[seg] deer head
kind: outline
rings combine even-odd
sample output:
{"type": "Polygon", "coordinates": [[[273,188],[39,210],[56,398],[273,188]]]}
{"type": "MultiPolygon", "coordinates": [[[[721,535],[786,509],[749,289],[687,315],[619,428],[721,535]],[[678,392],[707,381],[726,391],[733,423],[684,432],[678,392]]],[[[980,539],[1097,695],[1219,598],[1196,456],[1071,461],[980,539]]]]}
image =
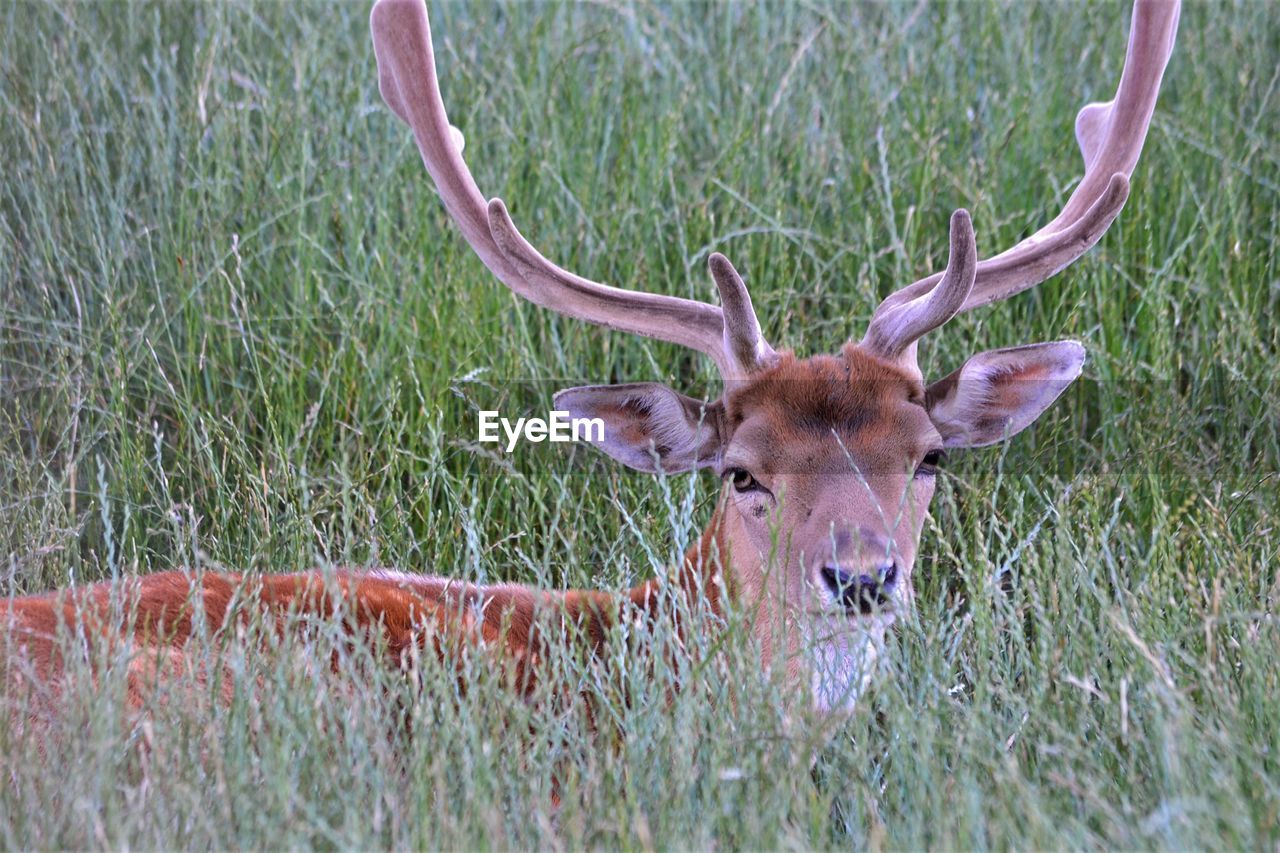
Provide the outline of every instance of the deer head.
{"type": "Polygon", "coordinates": [[[710,403],[654,383],[572,388],[556,395],[556,408],[606,423],[599,449],[635,470],[672,474],[708,467],[725,483],[711,529],[730,592],[752,612],[767,664],[784,665],[793,678],[810,684],[818,707],[836,708],[852,701],[888,625],[910,605],[912,569],[938,466],[949,449],[987,445],[1011,437],[1034,421],[1081,372],[1085,348],[1071,340],[976,353],[951,375],[926,384],[917,365],[918,341],[956,315],[1027,290],[1067,267],[1098,242],[1125,202],[1175,36],[1180,5],[1174,0],[1136,0],[1127,56],[1115,100],[1084,107],[1075,123],[1086,172],[1060,213],[1040,230],[998,255],[979,261],[970,215],[959,209],[951,217],[948,267],[893,293],[876,308],[865,335],[836,354],[800,358],[767,343],[743,280],[726,257],[714,253],[708,261],[721,306],[662,295],[621,290],[580,277],[548,261],[521,235],[502,201],[483,197],[462,158],[462,135],[449,124],[438,86],[427,14],[422,0],[377,0],[371,21],[382,96],[393,112],[409,125],[442,201],[481,261],[512,291],[536,304],[585,321],[690,347],[712,358],[724,379],[723,393],[710,403]]]}

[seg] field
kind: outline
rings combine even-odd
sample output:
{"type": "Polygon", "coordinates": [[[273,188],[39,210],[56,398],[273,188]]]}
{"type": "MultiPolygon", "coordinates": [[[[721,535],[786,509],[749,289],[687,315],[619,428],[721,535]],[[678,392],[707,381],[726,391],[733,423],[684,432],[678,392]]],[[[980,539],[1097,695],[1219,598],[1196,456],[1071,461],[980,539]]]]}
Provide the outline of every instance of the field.
{"type": "MultiPolygon", "coordinates": [[[[377,670],[357,648],[334,673],[308,667],[339,639],[321,626],[273,651],[249,643],[223,651],[242,689],[230,707],[182,687],[139,728],[124,719],[121,660],[68,693],[63,731],[42,748],[0,724],[0,847],[365,847],[1272,848],[1280,839],[1280,325],[1280,4],[1190,2],[1127,209],[1093,253],[1034,292],[958,319],[926,341],[921,363],[937,377],[977,350],[1074,336],[1089,348],[1085,376],[1036,426],[1001,448],[952,456],[914,570],[920,605],[853,718],[832,726],[793,710],[777,684],[757,677],[741,623],[696,641],[698,665],[621,666],[626,691],[571,655],[556,664],[615,725],[593,739],[579,700],[526,708],[476,665],[463,695],[446,672],[425,668],[412,679],[377,670]]],[[[660,479],[629,473],[588,448],[525,444],[511,453],[475,442],[478,407],[544,413],[554,389],[585,382],[663,380],[690,394],[716,394],[715,367],[689,352],[564,320],[521,302],[491,279],[447,220],[406,131],[380,102],[364,2],[0,2],[0,594],[15,595],[181,566],[259,572],[375,565],[476,580],[623,588],[670,566],[709,518],[717,490],[713,475],[660,479]]],[[[1070,129],[1081,104],[1110,97],[1123,62],[1127,3],[600,3],[432,4],[442,85],[475,176],[552,259],[619,286],[713,299],[706,255],[723,250],[747,275],[767,337],[802,354],[829,351],[862,332],[878,297],[944,264],[949,211],[970,208],[983,255],[1007,246],[1054,215],[1082,169],[1070,129]]],[[[619,661],[633,645],[672,646],[663,629],[613,640],[619,661]]]]}

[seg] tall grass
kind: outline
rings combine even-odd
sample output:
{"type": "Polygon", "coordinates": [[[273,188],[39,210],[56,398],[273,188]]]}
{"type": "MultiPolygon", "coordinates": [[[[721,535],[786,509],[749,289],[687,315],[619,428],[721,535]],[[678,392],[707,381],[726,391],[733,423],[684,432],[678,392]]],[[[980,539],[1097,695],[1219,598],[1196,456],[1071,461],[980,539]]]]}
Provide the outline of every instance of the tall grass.
{"type": "MultiPolygon", "coordinates": [[[[743,630],[647,674],[623,669],[630,702],[579,659],[558,662],[587,698],[532,709],[513,700],[477,661],[467,694],[429,666],[408,679],[378,669],[356,648],[333,674],[305,664],[333,647],[324,625],[284,642],[240,644],[222,657],[240,698],[225,706],[193,671],[140,730],[123,717],[123,660],[97,660],[99,677],[71,679],[58,734],[43,745],[1,728],[0,842],[7,846],[369,846],[1266,847],[1280,839],[1280,639],[1276,624],[1278,511],[1280,14],[1274,3],[1190,3],[1129,206],[1099,247],[1065,274],[1016,300],[959,319],[928,341],[925,369],[939,375],[978,349],[1075,336],[1090,348],[1086,379],[1036,427],[1001,449],[957,458],[942,481],[914,575],[921,611],[895,635],[884,671],[851,720],[832,729],[789,708],[776,687],[753,677],[743,630]],[[585,700],[616,721],[608,736],[586,735],[585,700]]],[[[673,562],[711,513],[711,478],[660,481],[627,473],[588,451],[528,445],[509,455],[474,443],[477,405],[543,410],[562,383],[662,379],[692,393],[714,393],[714,370],[690,353],[556,318],[497,287],[447,222],[407,134],[380,104],[362,3],[58,3],[6,0],[0,11],[0,592],[14,595],[180,566],[260,572],[371,564],[477,580],[623,588],[673,562]]],[[[1080,171],[1070,120],[1085,101],[1110,97],[1122,63],[1128,6],[981,1],[923,6],[807,4],[440,4],[432,7],[443,86],[480,187],[501,197],[547,255],[615,285],[711,299],[705,256],[723,249],[747,275],[768,338],[803,353],[829,351],[862,329],[878,296],[944,263],[946,214],[969,206],[984,254],[1008,245],[1056,212],[1080,171]]],[[[670,637],[615,637],[616,656],[637,642],[668,649],[670,637]]]]}

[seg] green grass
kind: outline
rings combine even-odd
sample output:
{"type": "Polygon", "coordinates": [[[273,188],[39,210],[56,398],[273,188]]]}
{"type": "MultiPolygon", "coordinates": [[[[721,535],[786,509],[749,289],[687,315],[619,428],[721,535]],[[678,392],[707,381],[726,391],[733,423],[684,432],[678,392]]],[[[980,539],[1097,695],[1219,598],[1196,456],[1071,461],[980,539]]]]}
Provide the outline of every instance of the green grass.
{"type": "MultiPolygon", "coordinates": [[[[1280,838],[1280,430],[1280,218],[1280,5],[1190,2],[1127,209],[1096,251],[1036,292],[959,319],[929,340],[923,360],[936,376],[978,349],[1073,336],[1090,349],[1085,381],[1009,447],[956,458],[941,484],[915,573],[921,612],[892,640],[890,661],[853,718],[832,731],[792,713],[775,687],[754,677],[740,629],[720,648],[701,638],[692,671],[627,672],[631,703],[577,659],[557,663],[617,724],[617,736],[588,737],[581,700],[531,709],[511,699],[479,663],[465,697],[429,667],[410,680],[371,668],[358,650],[333,675],[300,666],[333,639],[322,626],[274,654],[246,644],[228,656],[240,697],[228,708],[190,688],[154,714],[149,753],[123,718],[120,660],[107,660],[98,686],[68,689],[64,729],[44,754],[0,723],[0,844],[6,847],[537,846],[711,847],[1273,847],[1280,838]],[[564,807],[551,810],[551,777],[562,778],[564,807]]],[[[715,392],[714,369],[694,354],[549,316],[498,287],[448,224],[405,129],[380,105],[364,3],[4,3],[0,28],[0,594],[19,594],[179,566],[264,571],[374,564],[471,579],[622,588],[672,562],[711,513],[715,482],[634,476],[589,451],[525,445],[509,456],[473,445],[477,405],[541,411],[562,384],[663,379],[690,393],[715,392]]],[[[616,285],[711,299],[705,255],[721,249],[747,274],[768,338],[807,355],[861,334],[877,298],[943,263],[948,212],[970,207],[984,254],[1009,244],[1053,215],[1081,170],[1070,123],[1084,101],[1110,97],[1122,62],[1129,7],[1108,3],[832,4],[433,4],[442,85],[476,177],[551,258],[616,285]]],[[[663,631],[616,641],[667,646],[663,631]]]]}

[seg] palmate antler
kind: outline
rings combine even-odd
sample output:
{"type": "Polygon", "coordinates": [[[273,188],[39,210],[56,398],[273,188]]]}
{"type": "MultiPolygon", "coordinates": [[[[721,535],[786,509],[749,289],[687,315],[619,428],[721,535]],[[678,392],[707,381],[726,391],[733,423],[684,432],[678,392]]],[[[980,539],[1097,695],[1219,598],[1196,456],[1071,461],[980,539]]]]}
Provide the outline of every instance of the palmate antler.
{"type": "Polygon", "coordinates": [[[461,156],[461,134],[450,126],[439,90],[427,13],[423,0],[378,0],[372,11],[371,22],[381,94],[393,112],[412,128],[420,153],[444,203],[472,248],[494,275],[518,295],[538,305],[581,320],[686,346],[712,357],[726,379],[746,377],[772,361],[776,355],[764,338],[743,280],[725,257],[713,253],[708,264],[720,294],[722,307],[671,296],[623,290],[585,279],[550,262],[519,233],[501,199],[485,200],[461,156]]]}
{"type": "Polygon", "coordinates": [[[888,296],[876,310],[862,343],[877,353],[916,369],[915,342],[959,313],[1010,297],[1044,281],[1077,260],[1099,240],[1122,209],[1129,192],[1129,179],[1141,153],[1163,75],[1174,45],[1180,9],[1179,0],[1135,0],[1128,49],[1116,97],[1109,102],[1088,104],[1077,115],[1075,132],[1085,162],[1085,174],[1061,212],[1044,227],[1012,247],[988,259],[974,263],[972,229],[967,211],[959,210],[952,216],[950,257],[947,269],[912,284],[888,296]]]}

